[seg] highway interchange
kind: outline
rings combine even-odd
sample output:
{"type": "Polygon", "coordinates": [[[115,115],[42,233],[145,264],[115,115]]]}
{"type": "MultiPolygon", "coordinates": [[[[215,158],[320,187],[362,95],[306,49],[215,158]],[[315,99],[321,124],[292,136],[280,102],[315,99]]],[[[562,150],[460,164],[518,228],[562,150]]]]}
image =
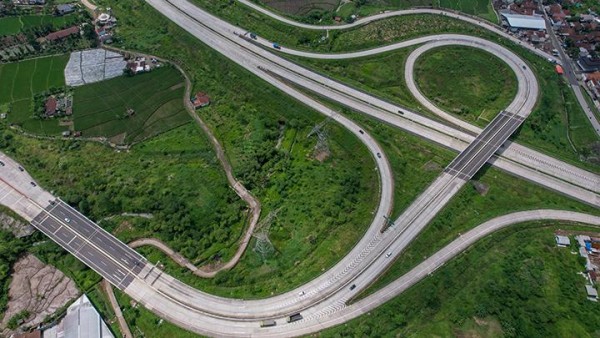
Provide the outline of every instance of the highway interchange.
{"type": "MultiPolygon", "coordinates": [[[[271,298],[248,301],[218,297],[195,290],[163,272],[79,213],[36,185],[31,177],[16,163],[4,155],[0,156],[5,164],[0,170],[1,203],[8,206],[131,297],[159,315],[191,331],[212,336],[250,336],[285,337],[318,331],[356,317],[392,298],[433,271],[480,238],[503,227],[528,220],[555,219],[600,225],[600,217],[565,211],[541,210],[511,214],[491,220],[465,234],[395,282],[376,293],[350,305],[345,303],[380,275],[486,161],[506,171],[595,206],[600,206],[600,178],[596,175],[506,140],[526,118],[536,103],[538,92],[536,77],[515,54],[494,43],[472,37],[449,34],[417,39],[405,43],[436,46],[450,44],[471,45],[503,56],[517,76],[519,87],[514,101],[482,131],[461,121],[458,126],[437,122],[321,76],[288,61],[268,51],[260,41],[250,41],[243,36],[243,30],[208,14],[184,0],[146,0],[149,4],[205,43],[254,74],[277,86],[280,90],[339,123],[361,140],[373,156],[380,176],[380,202],[370,227],[358,244],[333,268],[298,289],[271,298]],[[288,85],[286,81],[318,93],[351,108],[461,152],[458,156],[440,175],[403,213],[392,226],[383,231],[393,203],[393,175],[385,153],[371,136],[350,120],[288,85]],[[266,319],[276,320],[276,326],[261,329],[259,322],[266,319]],[[285,318],[300,312],[304,318],[288,325],[285,318]]],[[[399,47],[403,43],[369,51],[374,54],[399,47]]]]}

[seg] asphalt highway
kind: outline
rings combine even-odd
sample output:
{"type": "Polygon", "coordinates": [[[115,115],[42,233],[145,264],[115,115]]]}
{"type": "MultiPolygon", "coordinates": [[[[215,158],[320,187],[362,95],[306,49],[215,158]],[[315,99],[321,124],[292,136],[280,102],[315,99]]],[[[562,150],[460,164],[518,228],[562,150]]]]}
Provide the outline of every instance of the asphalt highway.
{"type": "MultiPolygon", "coordinates": [[[[204,42],[243,66],[249,71],[271,83],[281,82],[271,76],[273,74],[338,102],[355,110],[359,111],[450,148],[461,151],[474,139],[473,135],[430,119],[317,74],[279,57],[244,38],[237,39],[243,30],[212,16],[184,0],[172,0],[170,1],[147,1],[152,5],[204,42]],[[260,70],[269,69],[269,77],[260,70]],[[172,7],[176,3],[177,8],[172,7]]],[[[509,142],[500,155],[510,161],[499,160],[492,163],[514,174],[595,206],[600,206],[600,199],[597,193],[600,189],[600,178],[596,175],[519,145],[509,142]],[[574,187],[568,183],[574,184],[579,187],[574,187]]],[[[455,37],[457,43],[486,44],[491,53],[502,55],[504,59],[510,61],[511,68],[522,69],[523,61],[511,53],[505,55],[503,48],[487,41],[473,37],[448,34],[443,37],[455,37]]],[[[537,83],[533,74],[527,69],[517,71],[518,78],[525,77],[527,85],[519,83],[519,86],[534,87],[527,91],[518,91],[528,95],[516,97],[512,104],[517,107],[525,102],[532,108],[535,104],[535,98],[537,94],[537,83]]],[[[425,37],[433,41],[440,40],[442,36],[425,37]]],[[[291,91],[286,89],[286,93],[291,95],[291,91]]],[[[519,111],[510,107],[509,111],[519,111]]]]}
{"type": "Polygon", "coordinates": [[[514,132],[521,125],[525,118],[502,110],[494,119],[459,156],[458,155],[444,171],[456,175],[465,180],[470,180],[473,176],[491,157],[514,132]]]}
{"type": "Polygon", "coordinates": [[[326,31],[333,30],[341,30],[353,28],[367,24],[376,21],[397,16],[421,14],[428,14],[445,16],[459,20],[464,21],[487,30],[505,38],[515,43],[539,56],[560,64],[561,60],[547,53],[542,50],[528,44],[523,44],[521,40],[508,33],[500,26],[482,19],[478,17],[470,16],[464,13],[454,12],[447,9],[419,8],[400,10],[391,10],[361,18],[351,23],[346,23],[331,25],[317,25],[302,23],[279,15],[249,0],[237,0],[238,2],[274,19],[296,27],[313,30],[322,30],[326,31]]]}
{"type": "MultiPolygon", "coordinates": [[[[361,312],[353,306],[347,306],[346,301],[380,275],[464,185],[470,174],[490,159],[514,129],[529,113],[537,95],[537,82],[529,76],[525,69],[521,73],[525,90],[520,90],[507,113],[502,114],[477,138],[470,134],[473,146],[466,149],[451,166],[451,170],[442,173],[403,213],[386,232],[379,232],[392,205],[393,177],[386,156],[377,143],[355,123],[286,84],[280,77],[298,84],[313,76],[310,71],[303,69],[291,71],[279,57],[239,37],[222,21],[207,15],[185,1],[146,0],[153,6],[207,44],[256,75],[275,85],[282,91],[341,124],[359,138],[374,157],[381,179],[380,203],[371,226],[356,246],[330,270],[294,291],[261,300],[243,300],[218,297],[198,291],[166,274],[105,232],[88,219],[27,180],[22,180],[12,185],[0,180],[0,187],[12,199],[20,194],[19,201],[10,203],[27,215],[39,212],[29,219],[37,227],[137,301],[167,319],[191,331],[213,336],[270,336],[285,337],[318,331],[361,312]],[[260,328],[259,321],[267,318],[277,320],[277,327],[260,328]],[[305,319],[289,324],[285,323],[287,317],[300,311],[305,319]],[[35,198],[46,201],[43,206],[35,202],[35,198]],[[30,186],[39,189],[25,191],[30,186]],[[345,309],[356,309],[349,313],[345,309]]],[[[397,118],[404,125],[419,125],[413,129],[423,134],[438,135],[440,130],[447,132],[440,137],[461,134],[449,126],[437,123],[438,129],[414,121],[428,122],[416,114],[406,117],[381,111],[380,107],[365,109],[366,102],[336,89],[323,91],[322,83],[315,86],[314,81],[309,86],[327,96],[336,95],[350,105],[381,114],[386,122],[397,118]]],[[[575,221],[582,219],[595,224],[600,222],[597,217],[558,211],[556,216],[575,221]]],[[[382,304],[388,295],[378,294],[364,298],[374,306],[382,304]]],[[[18,176],[25,171],[11,166],[0,170],[0,179],[4,174],[18,176]]],[[[446,255],[429,262],[434,269],[449,259],[452,255],[446,255]]],[[[413,283],[423,277],[423,269],[407,276],[413,283]]],[[[574,180],[591,178],[585,171],[575,170],[574,180]]],[[[502,160],[497,157],[491,160],[495,164],[502,160]]],[[[545,176],[548,185],[555,184],[545,176]]],[[[593,191],[582,189],[597,196],[593,191]]],[[[451,249],[458,250],[459,244],[451,249]]]]}
{"type": "Polygon", "coordinates": [[[546,23],[546,30],[549,35],[553,45],[558,52],[562,61],[562,66],[564,70],[564,74],[573,90],[580,105],[587,116],[589,121],[592,125],[597,135],[600,135],[600,124],[587,101],[585,99],[581,89],[580,84],[575,73],[576,68],[572,63],[571,59],[565,52],[552,27],[550,19],[543,5],[541,10],[544,14],[544,18],[546,23]]]}

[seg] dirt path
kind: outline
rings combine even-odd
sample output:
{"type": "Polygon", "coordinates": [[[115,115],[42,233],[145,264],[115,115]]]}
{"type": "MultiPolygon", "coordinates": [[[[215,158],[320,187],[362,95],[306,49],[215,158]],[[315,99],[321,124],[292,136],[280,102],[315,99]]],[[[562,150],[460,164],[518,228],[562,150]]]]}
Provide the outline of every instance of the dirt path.
{"type": "Polygon", "coordinates": [[[122,312],[113,291],[112,286],[107,280],[102,280],[102,286],[104,290],[108,297],[114,312],[119,324],[119,327],[124,338],[134,338],[130,330],[126,321],[123,316],[122,312]]]}
{"type": "Polygon", "coordinates": [[[223,148],[210,129],[197,113],[190,100],[192,86],[188,76],[178,65],[174,66],[185,76],[186,87],[184,101],[189,114],[208,136],[213,146],[225,172],[230,186],[236,191],[237,195],[241,198],[248,204],[250,211],[250,218],[248,227],[237,251],[230,261],[215,268],[207,266],[198,268],[202,270],[207,277],[214,277],[217,272],[233,268],[238,262],[248,245],[260,216],[261,208],[260,202],[233,176],[232,168],[224,152],[223,148]]]}
{"type": "MultiPolygon", "coordinates": [[[[200,117],[196,112],[190,100],[192,88],[192,84],[186,72],[178,65],[162,58],[144,53],[140,52],[138,54],[147,55],[161,61],[172,65],[178,69],[184,77],[185,81],[185,94],[183,98],[184,104],[189,114],[207,135],[225,172],[229,184],[235,190],[236,194],[248,204],[250,215],[247,229],[243,237],[240,242],[240,246],[230,261],[222,264],[214,265],[208,265],[200,267],[195,267],[194,274],[204,278],[212,278],[220,271],[233,268],[239,261],[246,249],[249,243],[260,216],[261,208],[260,202],[246,189],[242,183],[235,179],[231,166],[226,156],[223,148],[206,123],[200,117]]],[[[158,248],[166,254],[168,250],[173,253],[173,257],[180,257],[185,260],[184,267],[194,266],[185,258],[171,249],[165,244],[158,240],[147,239],[143,239],[148,245],[152,245],[158,248]]],[[[109,46],[103,46],[104,48],[118,52],[125,53],[132,52],[109,46]]]]}
{"type": "Polygon", "coordinates": [[[92,11],[95,11],[97,8],[97,6],[93,4],[88,0],[81,0],[81,3],[86,7],[92,11]]]}

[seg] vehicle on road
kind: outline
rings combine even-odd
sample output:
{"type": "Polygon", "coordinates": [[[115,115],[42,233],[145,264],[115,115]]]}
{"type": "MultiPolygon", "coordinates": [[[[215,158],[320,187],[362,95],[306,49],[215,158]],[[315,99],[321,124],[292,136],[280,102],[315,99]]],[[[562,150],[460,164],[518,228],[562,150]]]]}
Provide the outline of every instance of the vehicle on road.
{"type": "Polygon", "coordinates": [[[281,48],[281,46],[277,43],[273,43],[273,48],[280,50],[281,48]]]}
{"type": "Polygon", "coordinates": [[[389,258],[392,254],[392,252],[388,252],[386,255],[386,258],[389,258]]]}
{"type": "Polygon", "coordinates": [[[25,169],[20,166],[18,166],[18,168],[21,172],[25,171],[23,170],[25,169]]]}
{"type": "Polygon", "coordinates": [[[260,322],[260,327],[269,327],[276,326],[276,321],[274,320],[264,320],[260,322]]]}
{"type": "Polygon", "coordinates": [[[289,323],[291,323],[303,319],[303,317],[300,313],[297,313],[292,315],[287,319],[288,324],[289,323]]]}
{"type": "Polygon", "coordinates": [[[302,296],[305,295],[305,291],[300,291],[302,292],[299,292],[298,296],[302,296]]]}
{"type": "Polygon", "coordinates": [[[0,166],[5,166],[5,163],[1,161],[0,162],[0,166]]]}
{"type": "Polygon", "coordinates": [[[359,130],[360,135],[361,134],[364,134],[364,131],[363,130],[359,130]]]}
{"type": "Polygon", "coordinates": [[[354,290],[356,288],[356,284],[352,284],[350,287],[350,290],[354,290]]]}
{"type": "Polygon", "coordinates": [[[400,110],[398,110],[398,114],[403,115],[404,113],[400,110]]]}
{"type": "Polygon", "coordinates": [[[34,187],[38,186],[37,185],[35,182],[31,181],[30,184],[34,187]]]}
{"type": "Polygon", "coordinates": [[[256,34],[251,32],[250,34],[249,32],[249,36],[253,39],[255,40],[257,39],[257,35],[256,34]]]}
{"type": "Polygon", "coordinates": [[[68,223],[70,223],[71,219],[70,221],[70,218],[64,218],[64,221],[68,223]]]}
{"type": "Polygon", "coordinates": [[[377,157],[379,158],[383,157],[381,155],[381,153],[377,153],[377,157]]]}

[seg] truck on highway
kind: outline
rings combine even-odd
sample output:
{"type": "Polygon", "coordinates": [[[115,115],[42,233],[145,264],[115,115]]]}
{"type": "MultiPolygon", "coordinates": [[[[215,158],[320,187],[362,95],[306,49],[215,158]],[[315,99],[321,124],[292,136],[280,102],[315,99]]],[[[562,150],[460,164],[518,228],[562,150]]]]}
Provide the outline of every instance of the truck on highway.
{"type": "Polygon", "coordinates": [[[303,317],[300,313],[297,313],[292,315],[287,319],[288,324],[289,323],[291,323],[303,319],[303,317]]]}
{"type": "Polygon", "coordinates": [[[276,321],[274,320],[264,320],[260,322],[260,327],[269,327],[276,326],[276,321]]]}
{"type": "Polygon", "coordinates": [[[281,49],[281,46],[277,43],[273,43],[273,48],[277,49],[281,49]]]}

